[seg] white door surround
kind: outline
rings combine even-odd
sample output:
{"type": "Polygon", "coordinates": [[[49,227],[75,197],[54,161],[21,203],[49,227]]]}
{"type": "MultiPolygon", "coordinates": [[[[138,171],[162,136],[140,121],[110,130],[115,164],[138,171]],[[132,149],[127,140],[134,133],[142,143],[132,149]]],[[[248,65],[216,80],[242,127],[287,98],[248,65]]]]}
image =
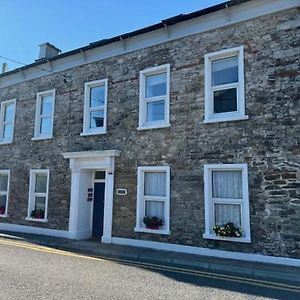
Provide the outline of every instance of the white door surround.
{"type": "Polygon", "coordinates": [[[112,235],[113,198],[114,186],[114,171],[115,165],[114,161],[115,157],[120,155],[120,151],[114,150],[103,150],[101,151],[93,151],[73,152],[61,153],[65,158],[70,159],[71,179],[70,215],[69,216],[69,237],[75,239],[85,239],[91,237],[92,233],[92,222],[93,202],[87,202],[88,190],[89,188],[93,188],[94,182],[94,172],[100,170],[106,171],[105,182],[104,218],[103,225],[103,235],[101,239],[102,242],[110,243],[112,235]]]}

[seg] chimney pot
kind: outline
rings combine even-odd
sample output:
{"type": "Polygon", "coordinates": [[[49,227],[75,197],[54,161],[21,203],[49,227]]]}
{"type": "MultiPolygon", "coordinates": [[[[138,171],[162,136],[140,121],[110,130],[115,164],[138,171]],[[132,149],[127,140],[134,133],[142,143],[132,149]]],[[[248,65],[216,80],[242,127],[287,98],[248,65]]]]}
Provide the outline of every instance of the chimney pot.
{"type": "Polygon", "coordinates": [[[7,63],[3,63],[2,66],[2,72],[0,73],[4,73],[8,71],[8,67],[7,63]]]}

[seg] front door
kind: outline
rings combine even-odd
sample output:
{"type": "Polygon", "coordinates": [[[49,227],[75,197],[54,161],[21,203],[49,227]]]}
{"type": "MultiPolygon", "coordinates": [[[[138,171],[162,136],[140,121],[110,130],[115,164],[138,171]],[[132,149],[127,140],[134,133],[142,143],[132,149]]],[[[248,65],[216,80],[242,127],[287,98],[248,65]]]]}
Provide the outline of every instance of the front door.
{"type": "Polygon", "coordinates": [[[103,182],[99,183],[95,183],[94,188],[94,197],[93,218],[93,223],[92,236],[94,237],[101,238],[103,234],[103,227],[104,207],[104,200],[105,184],[106,183],[103,182]]]}

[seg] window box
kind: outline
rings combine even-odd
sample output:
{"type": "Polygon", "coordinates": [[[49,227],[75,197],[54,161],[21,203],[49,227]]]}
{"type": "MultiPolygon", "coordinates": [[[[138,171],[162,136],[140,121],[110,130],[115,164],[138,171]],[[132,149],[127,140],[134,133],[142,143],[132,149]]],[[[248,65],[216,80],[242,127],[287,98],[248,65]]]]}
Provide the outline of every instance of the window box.
{"type": "Polygon", "coordinates": [[[205,55],[205,118],[204,123],[242,120],[249,119],[245,114],[244,76],[244,67],[243,46],[240,47],[223,50],[205,55]]]}

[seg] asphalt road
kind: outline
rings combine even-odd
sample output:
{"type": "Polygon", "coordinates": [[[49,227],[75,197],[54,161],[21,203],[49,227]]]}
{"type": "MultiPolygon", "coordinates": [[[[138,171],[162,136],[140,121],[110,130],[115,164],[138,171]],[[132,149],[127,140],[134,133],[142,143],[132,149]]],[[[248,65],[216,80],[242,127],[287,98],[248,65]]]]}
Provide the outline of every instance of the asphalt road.
{"type": "Polygon", "coordinates": [[[289,300],[300,299],[300,290],[296,291],[295,287],[280,283],[276,284],[254,279],[250,282],[243,278],[231,277],[226,275],[176,269],[148,264],[140,264],[128,262],[107,260],[54,249],[18,241],[11,241],[0,238],[0,299],[104,299],[141,299],[145,300],[170,299],[204,299],[208,300],[219,299],[285,299],[289,300]]]}

